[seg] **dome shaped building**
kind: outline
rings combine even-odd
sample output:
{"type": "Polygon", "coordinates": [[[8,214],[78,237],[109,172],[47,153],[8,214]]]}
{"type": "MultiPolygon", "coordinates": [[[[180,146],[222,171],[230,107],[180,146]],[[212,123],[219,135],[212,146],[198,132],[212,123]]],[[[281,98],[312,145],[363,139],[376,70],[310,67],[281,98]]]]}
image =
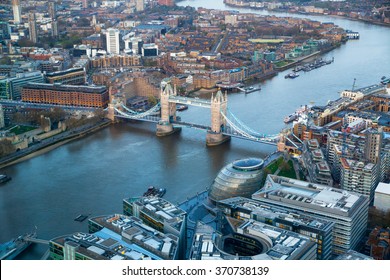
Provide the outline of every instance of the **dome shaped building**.
{"type": "Polygon", "coordinates": [[[241,196],[242,197],[251,198],[251,195],[262,187],[261,184],[263,177],[263,171],[264,161],[259,158],[249,158],[245,159],[237,160],[223,167],[215,179],[209,191],[209,198],[214,202],[233,197],[241,196]]]}

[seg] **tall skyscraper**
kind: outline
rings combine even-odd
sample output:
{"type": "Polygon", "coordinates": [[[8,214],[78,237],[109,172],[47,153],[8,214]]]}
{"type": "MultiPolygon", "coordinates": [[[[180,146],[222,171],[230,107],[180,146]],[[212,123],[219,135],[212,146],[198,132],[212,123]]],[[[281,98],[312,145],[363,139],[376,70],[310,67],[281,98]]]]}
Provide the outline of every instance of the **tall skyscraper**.
{"type": "Polygon", "coordinates": [[[88,7],[88,0],[82,0],[82,5],[83,9],[87,9],[88,7]]]}
{"type": "Polygon", "coordinates": [[[108,28],[106,32],[106,47],[107,53],[112,54],[119,54],[119,30],[117,29],[108,28]]]}
{"type": "Polygon", "coordinates": [[[52,35],[53,37],[57,37],[58,35],[58,23],[56,19],[53,19],[52,22],[52,35]]]}
{"type": "Polygon", "coordinates": [[[49,2],[49,13],[50,17],[52,20],[56,18],[56,3],[54,2],[49,2]]]}
{"type": "Polygon", "coordinates": [[[21,22],[21,12],[20,1],[18,0],[12,0],[13,13],[14,19],[14,23],[16,24],[20,24],[21,22]]]}
{"type": "Polygon", "coordinates": [[[36,43],[37,41],[37,29],[35,13],[31,12],[30,12],[28,16],[29,30],[29,38],[32,42],[36,43]]]}
{"type": "Polygon", "coordinates": [[[136,11],[144,11],[144,0],[136,0],[136,11]]]}

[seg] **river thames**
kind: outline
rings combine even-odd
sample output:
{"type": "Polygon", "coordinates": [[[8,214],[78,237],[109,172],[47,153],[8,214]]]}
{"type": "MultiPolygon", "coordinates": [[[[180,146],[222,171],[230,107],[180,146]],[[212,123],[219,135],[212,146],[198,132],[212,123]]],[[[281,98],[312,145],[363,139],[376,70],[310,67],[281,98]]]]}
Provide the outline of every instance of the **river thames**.
{"type": "MultiPolygon", "coordinates": [[[[180,202],[209,186],[218,172],[223,166],[236,159],[248,157],[264,157],[275,150],[275,147],[243,140],[235,139],[221,146],[209,148],[205,145],[205,132],[183,128],[182,133],[159,139],[155,135],[155,125],[144,123],[121,123],[113,125],[87,137],[67,144],[49,152],[0,170],[12,177],[11,181],[0,187],[0,242],[4,242],[23,233],[31,231],[36,225],[39,238],[48,239],[77,231],[88,231],[87,222],[75,222],[74,218],[79,214],[102,215],[122,212],[122,199],[131,196],[140,196],[150,184],[167,188],[166,199],[175,202],[180,202]]],[[[305,104],[315,104],[320,105],[338,97],[340,91],[351,88],[355,77],[357,88],[379,83],[381,76],[390,76],[390,28],[340,18],[325,16],[304,16],[323,22],[333,22],[345,29],[351,29],[360,33],[360,40],[351,41],[322,56],[327,59],[334,57],[334,63],[309,72],[303,73],[296,79],[284,79],[288,70],[271,79],[261,83],[261,90],[250,94],[234,93],[228,96],[229,109],[249,127],[266,134],[276,134],[284,127],[283,118],[305,104]]],[[[210,113],[205,109],[193,107],[179,114],[183,120],[209,125],[210,113]]],[[[210,1],[201,0],[197,1],[183,1],[178,5],[222,9],[232,9],[246,12],[250,10],[225,7],[222,0],[210,1]]],[[[34,245],[19,257],[23,259],[40,259],[48,247],[41,245],[34,245]]],[[[253,13],[274,14],[278,16],[299,16],[254,10],[253,13]]]]}

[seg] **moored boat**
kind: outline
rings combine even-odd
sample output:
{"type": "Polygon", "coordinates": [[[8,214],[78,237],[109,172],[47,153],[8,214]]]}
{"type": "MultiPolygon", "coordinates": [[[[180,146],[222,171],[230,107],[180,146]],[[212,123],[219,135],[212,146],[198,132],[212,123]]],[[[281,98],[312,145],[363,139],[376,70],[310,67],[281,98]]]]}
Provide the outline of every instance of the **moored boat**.
{"type": "Polygon", "coordinates": [[[166,189],[164,188],[157,188],[153,186],[150,186],[147,190],[147,191],[142,195],[146,197],[150,196],[159,197],[163,197],[165,195],[166,191],[166,189]]]}
{"type": "Polygon", "coordinates": [[[292,72],[288,74],[285,76],[286,79],[289,78],[293,79],[299,76],[299,74],[295,72],[292,72]]]}
{"type": "Polygon", "coordinates": [[[284,120],[285,123],[289,123],[297,119],[298,117],[299,116],[295,113],[293,114],[292,114],[288,116],[285,117],[284,120]]]}
{"type": "Polygon", "coordinates": [[[188,109],[188,106],[183,104],[177,104],[176,106],[176,110],[179,111],[183,111],[188,109]]]}
{"type": "Polygon", "coordinates": [[[0,174],[0,184],[3,183],[10,181],[12,178],[4,174],[0,174]]]}
{"type": "Polygon", "coordinates": [[[18,237],[5,243],[0,244],[0,260],[11,260],[13,259],[26,249],[31,243],[32,242],[25,240],[28,238],[35,238],[36,236],[36,232],[32,232],[34,233],[25,234],[18,237]]]}

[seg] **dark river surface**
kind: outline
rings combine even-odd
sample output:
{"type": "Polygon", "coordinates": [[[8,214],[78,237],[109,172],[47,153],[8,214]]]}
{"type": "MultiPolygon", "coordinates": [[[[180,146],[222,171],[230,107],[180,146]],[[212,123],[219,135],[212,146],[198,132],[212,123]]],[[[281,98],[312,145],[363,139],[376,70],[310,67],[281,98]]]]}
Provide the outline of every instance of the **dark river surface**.
{"type": "MultiPolygon", "coordinates": [[[[23,233],[31,231],[37,225],[39,238],[48,239],[77,231],[88,231],[87,222],[75,222],[74,218],[79,214],[102,215],[122,212],[122,198],[141,195],[150,184],[167,188],[166,199],[175,202],[180,202],[209,186],[220,169],[233,160],[248,157],[264,157],[275,150],[275,147],[237,139],[217,147],[208,148],[205,144],[205,132],[183,128],[182,133],[159,139],[155,135],[155,125],[146,123],[122,123],[113,125],[85,138],[72,142],[46,153],[9,167],[3,168],[1,172],[12,176],[12,180],[0,187],[0,242],[4,242],[23,233]]],[[[381,76],[390,76],[390,28],[328,16],[308,16],[313,19],[324,22],[333,22],[343,28],[359,31],[361,40],[351,41],[322,56],[327,59],[334,57],[334,63],[309,72],[303,73],[296,79],[284,79],[288,70],[271,79],[261,83],[261,90],[246,95],[242,93],[233,93],[228,96],[230,110],[248,126],[262,133],[269,134],[276,134],[284,127],[283,118],[305,104],[323,104],[338,97],[340,91],[351,88],[355,77],[357,88],[379,83],[381,76]]],[[[187,111],[180,113],[183,120],[205,124],[210,122],[209,110],[191,106],[187,111]]],[[[212,1],[183,1],[178,5],[224,9],[233,9],[224,6],[222,0],[212,1]]],[[[20,259],[40,259],[47,249],[45,245],[34,245],[21,255],[20,259]]],[[[271,13],[280,16],[299,16],[277,13],[271,13]]],[[[263,14],[272,14],[265,11],[252,11],[263,14]]],[[[232,8],[235,10],[246,11],[250,10],[232,8]]]]}

